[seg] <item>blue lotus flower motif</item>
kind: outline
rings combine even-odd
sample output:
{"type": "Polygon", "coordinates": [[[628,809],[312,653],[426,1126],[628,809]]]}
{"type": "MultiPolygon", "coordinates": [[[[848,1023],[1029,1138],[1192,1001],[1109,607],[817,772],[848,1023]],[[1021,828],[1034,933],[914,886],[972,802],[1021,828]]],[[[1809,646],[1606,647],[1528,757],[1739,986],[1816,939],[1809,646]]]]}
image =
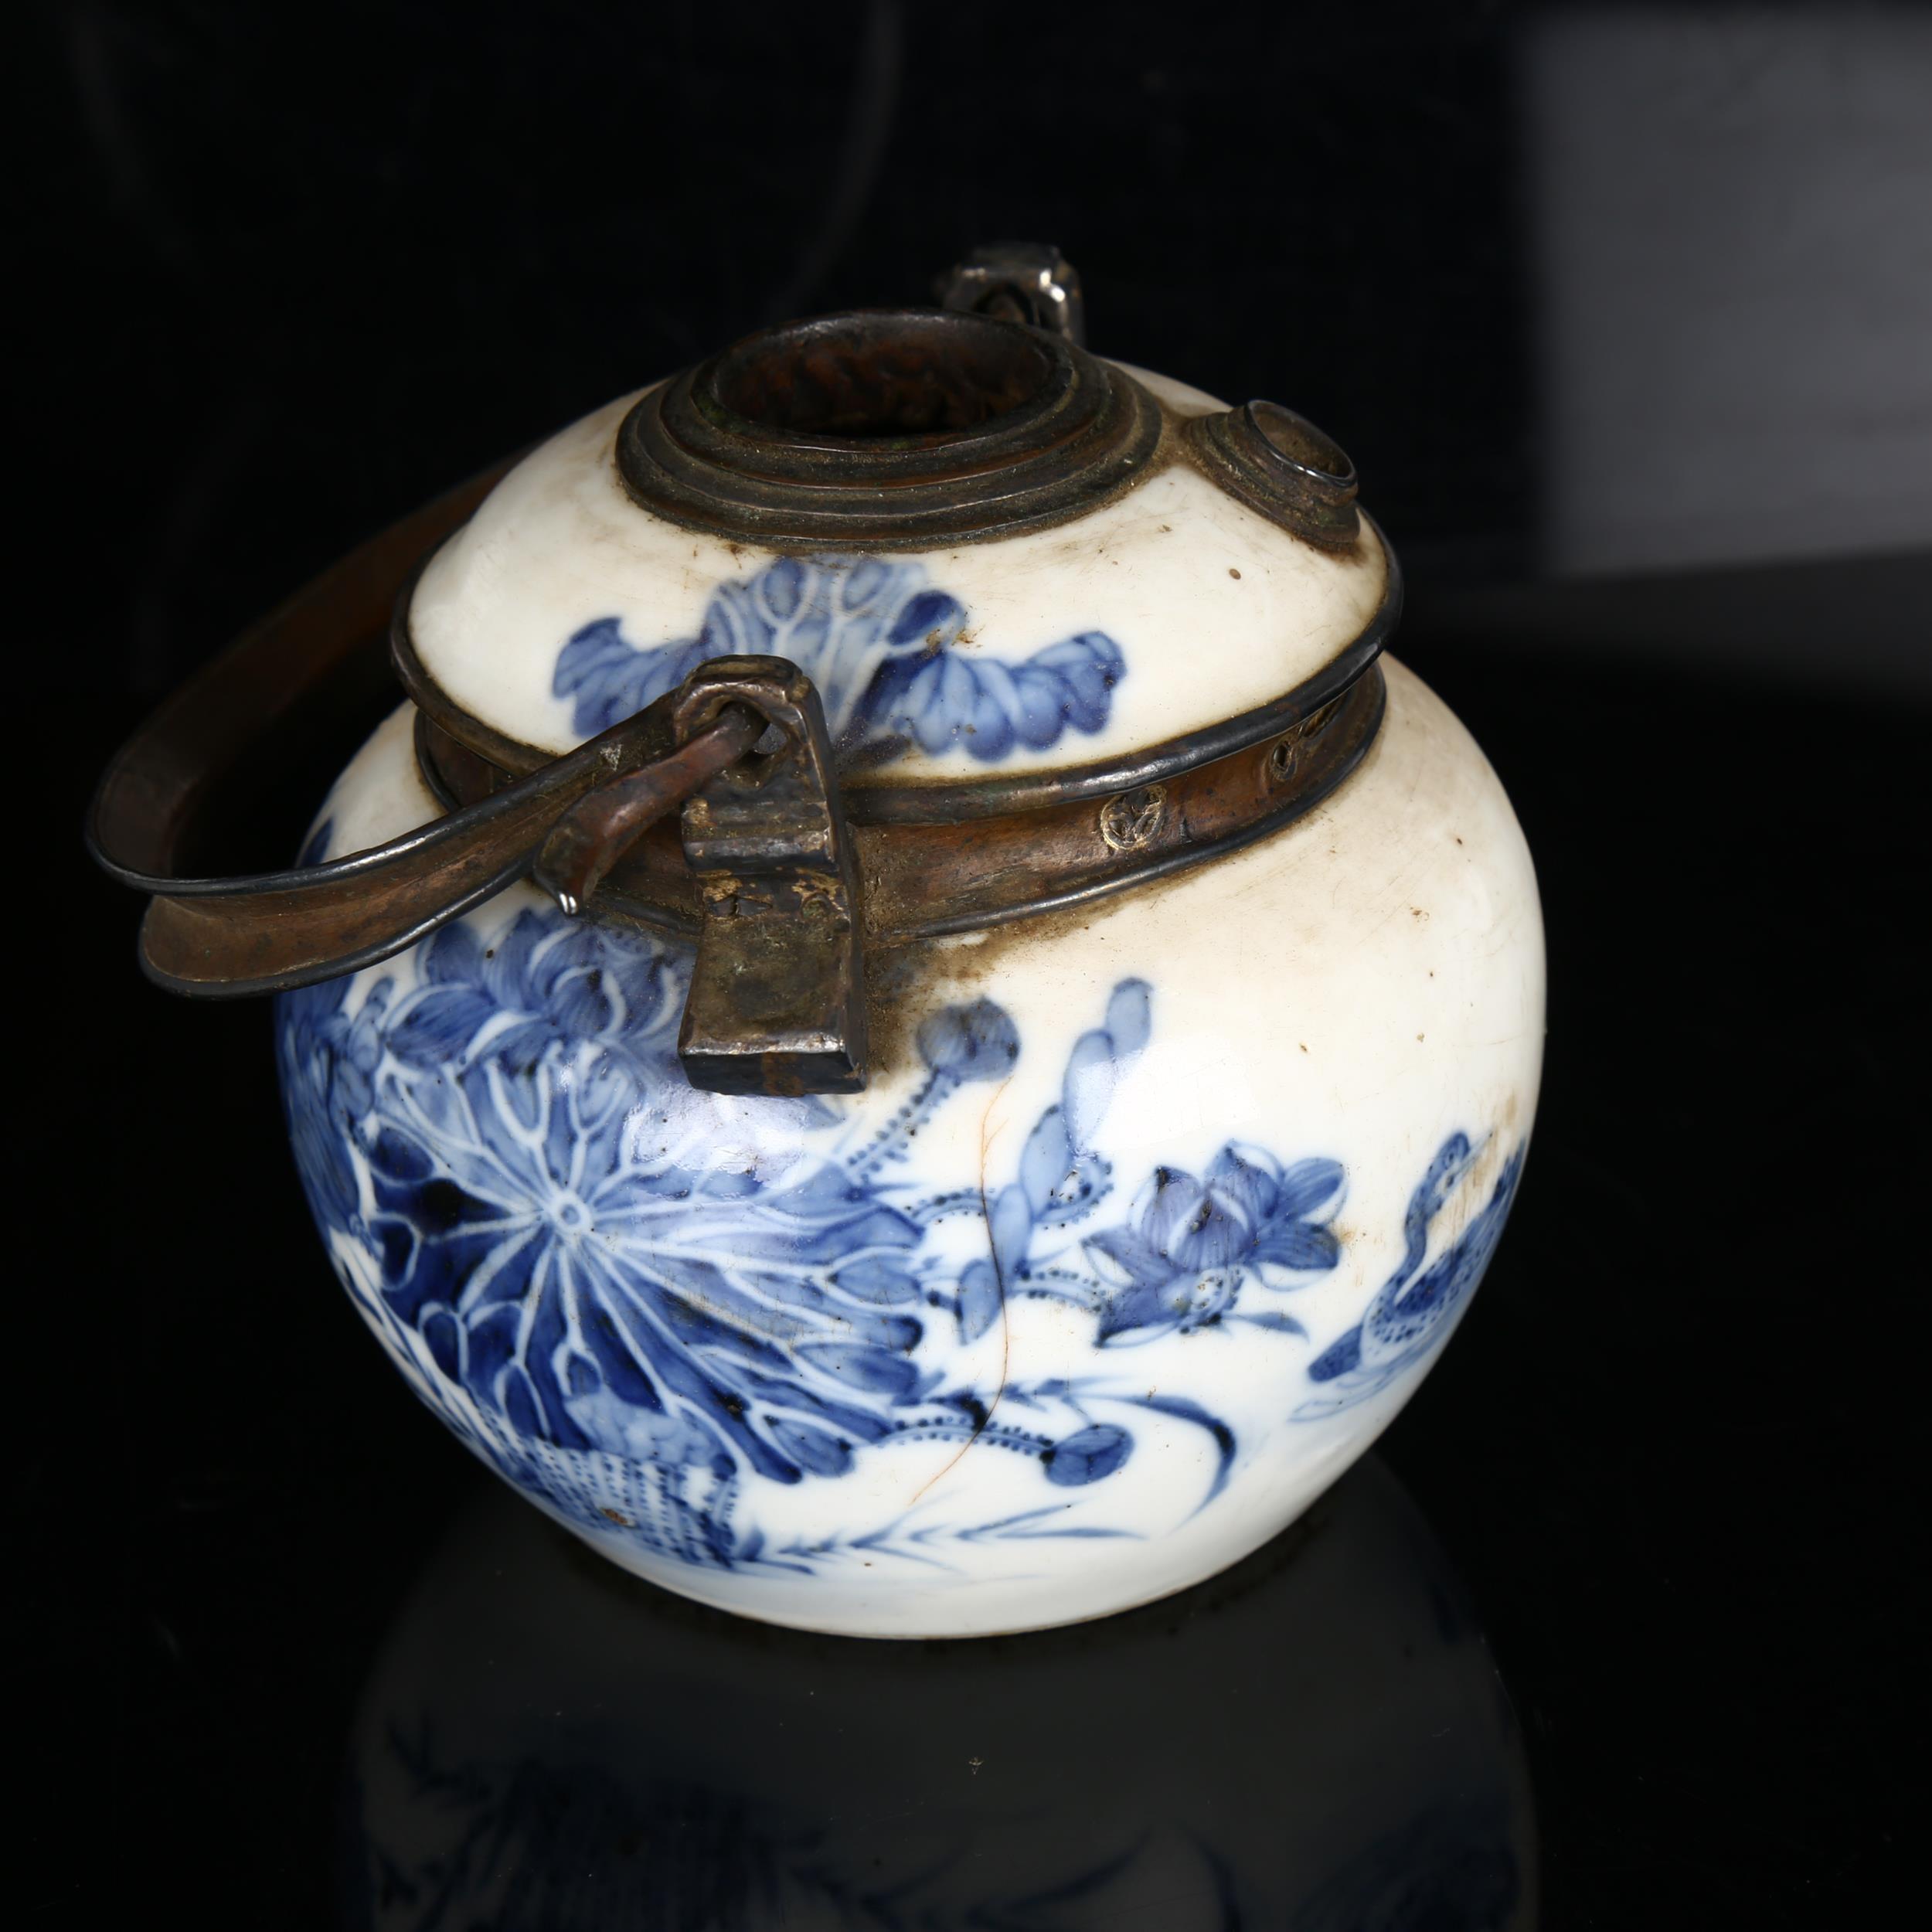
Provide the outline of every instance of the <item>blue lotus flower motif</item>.
{"type": "Polygon", "coordinates": [[[798,1149],[753,1154],[746,1170],[719,1169],[709,1134],[696,1135],[607,1052],[553,1040],[529,1060],[514,1028],[502,1053],[485,1046],[460,1072],[398,1092],[369,1155],[388,1304],[421,1334],[440,1370],[526,1438],[730,1473],[737,1461],[781,1482],[844,1465],[854,1441],[876,1440],[889,1427],[884,1410],[920,1392],[911,1355],[923,1330],[919,1319],[842,1287],[842,1275],[872,1291],[920,1240],[918,1227],[828,1164],[798,1149]]]}
{"type": "MultiPolygon", "coordinates": [[[[1088,1237],[1084,1248],[1107,1292],[1100,1316],[1100,1339],[1171,1330],[1190,1333],[1230,1315],[1250,1277],[1276,1291],[1298,1287],[1306,1276],[1335,1267],[1340,1249],[1332,1229],[1314,1217],[1337,1205],[1345,1175],[1339,1162],[1306,1159],[1284,1169],[1262,1149],[1231,1142],[1222,1149],[1201,1179],[1177,1168],[1158,1167],[1134,1199],[1128,1225],[1088,1237]]],[[[1299,1332],[1301,1325],[1276,1311],[1240,1318],[1299,1332]]]]}
{"type": "Polygon", "coordinates": [[[614,616],[584,624],[563,645],[553,675],[554,695],[572,700],[573,726],[586,736],[611,727],[674,688],[699,664],[724,654],[777,655],[797,662],[818,686],[832,740],[846,764],[885,763],[914,746],[934,757],[957,749],[980,763],[1002,759],[1016,745],[1048,748],[1070,730],[1091,734],[1104,728],[1126,662],[1120,646],[1107,634],[1090,631],[1063,638],[1013,665],[960,648],[968,614],[956,596],[928,585],[923,565],[860,556],[777,558],[751,577],[717,586],[697,636],[641,648],[628,641],[614,616]]]}
{"type": "MultiPolygon", "coordinates": [[[[1096,1483],[1123,1466],[1132,1439],[1061,1391],[1053,1400],[1073,1421],[1057,1432],[995,1421],[968,1390],[934,1393],[940,1372],[916,1361],[943,1264],[921,1253],[927,1226],[869,1175],[871,1165],[903,1155],[917,1107],[903,1109],[871,1157],[855,1157],[820,1133],[842,1117],[825,1100],[744,1102],[693,1092],[672,1058],[688,966],[681,957],[546,911],[524,911],[488,946],[465,921],[426,943],[406,991],[386,975],[355,1004],[340,983],[285,999],[281,1042],[304,1176],[323,1225],[352,1233],[372,1263],[352,1283],[375,1320],[472,1409],[430,1392],[466,1440],[575,1521],[626,1526],[667,1553],[706,1563],[770,1560],[730,1532],[733,1492],[745,1471],[783,1482],[845,1474],[859,1448],[893,1435],[984,1440],[1036,1458],[1056,1486],[1096,1483]],[[613,1492],[594,1458],[635,1472],[613,1492]]],[[[1004,1079],[1019,1055],[1019,1033],[1005,1009],[984,998],[937,1012],[920,1029],[927,1105],[964,1084],[1004,1079]]]]}
{"type": "Polygon", "coordinates": [[[666,1070],[673,1062],[686,975],[658,949],[614,944],[603,930],[587,923],[560,922],[526,910],[497,943],[486,949],[466,922],[447,925],[427,943],[422,957],[423,985],[386,1030],[389,1046],[408,1065],[429,1069],[464,1063],[481,1049],[509,1067],[532,1066],[546,1046],[594,1044],[631,1062],[639,1073],[666,1070]]]}
{"type": "MultiPolygon", "coordinates": [[[[920,1230],[805,1145],[804,1131],[831,1117],[821,1100],[746,1107],[696,1094],[675,1074],[675,1040],[686,968],[664,952],[528,911],[488,948],[466,923],[447,927],[423,948],[418,985],[397,1000],[371,995],[353,1022],[328,1019],[317,1037],[348,1027],[332,1100],[359,1116],[386,1308],[419,1334],[441,1373],[526,1439],[726,1475],[743,1463],[779,1481],[842,1466],[853,1443],[885,1434],[883,1409],[916,1393],[918,1319],[882,1308],[881,1298],[911,1299],[889,1264],[918,1245],[920,1230]],[[386,1051],[389,1070],[373,1087],[361,1064],[386,1051]]],[[[298,1151],[328,1195],[327,1148],[298,1151]]],[[[289,1035],[293,1056],[315,1025],[298,1007],[289,1035]]]]}

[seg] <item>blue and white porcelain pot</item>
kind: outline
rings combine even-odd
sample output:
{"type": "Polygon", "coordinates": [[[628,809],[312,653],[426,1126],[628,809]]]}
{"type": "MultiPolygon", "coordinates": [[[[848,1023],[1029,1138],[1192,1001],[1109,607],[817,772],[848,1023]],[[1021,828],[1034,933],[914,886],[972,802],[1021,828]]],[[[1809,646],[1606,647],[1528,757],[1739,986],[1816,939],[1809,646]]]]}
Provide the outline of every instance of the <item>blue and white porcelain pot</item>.
{"type": "Polygon", "coordinates": [[[1104,1615],[1205,1579],[1281,1530],[1388,1425],[1454,1327],[1492,1253],[1523,1167],[1544,1031],[1541,927],[1529,856],[1497,777],[1442,702],[1383,651],[1399,604],[1395,565],[1339,450],[1299,418],[1092,357],[1064,329],[1010,321],[1015,284],[982,274],[955,284],[991,311],[875,311],[772,330],[601,411],[362,552],[178,699],[110,770],[94,832],[109,866],[158,896],[143,931],[148,971],[187,992],[269,992],[296,1159],[332,1264],[385,1350],[441,1420],[510,1483],[615,1563],[671,1590],[745,1616],[836,1633],[915,1638],[1011,1631],[1104,1615]],[[251,709],[304,723],[328,672],[362,648],[400,582],[391,648],[408,695],[335,783],[298,869],[245,879],[179,879],[174,854],[251,709]]]}

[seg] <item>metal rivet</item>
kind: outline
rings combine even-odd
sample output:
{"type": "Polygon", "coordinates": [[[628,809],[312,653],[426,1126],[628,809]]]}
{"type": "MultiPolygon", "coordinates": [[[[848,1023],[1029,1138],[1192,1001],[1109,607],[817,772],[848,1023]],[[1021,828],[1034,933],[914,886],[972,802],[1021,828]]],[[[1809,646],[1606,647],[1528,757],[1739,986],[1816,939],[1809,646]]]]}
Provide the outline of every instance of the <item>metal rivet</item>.
{"type": "Polygon", "coordinates": [[[1166,787],[1155,784],[1114,796],[1102,807],[1099,820],[1100,834],[1108,848],[1117,852],[1134,851],[1148,845],[1160,830],[1165,818],[1166,787]]]}

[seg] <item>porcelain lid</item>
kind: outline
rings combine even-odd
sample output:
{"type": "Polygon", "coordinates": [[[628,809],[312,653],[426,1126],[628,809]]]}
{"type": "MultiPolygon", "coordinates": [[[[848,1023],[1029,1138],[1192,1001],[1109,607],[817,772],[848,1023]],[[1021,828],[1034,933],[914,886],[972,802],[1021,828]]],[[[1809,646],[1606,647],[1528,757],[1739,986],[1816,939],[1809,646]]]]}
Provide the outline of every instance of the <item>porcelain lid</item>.
{"type": "Polygon", "coordinates": [[[425,686],[489,736],[546,754],[567,750],[674,687],[701,660],[731,652],[791,658],[817,683],[846,785],[932,785],[1131,763],[1137,756],[1362,668],[1393,617],[1395,573],[1379,532],[1355,510],[1346,457],[1301,419],[1267,403],[1236,410],[1179,382],[1092,357],[1017,324],[915,311],[833,318],[753,337],[694,372],[609,403],[524,457],[424,568],[410,599],[403,645],[420,697],[425,686]]]}

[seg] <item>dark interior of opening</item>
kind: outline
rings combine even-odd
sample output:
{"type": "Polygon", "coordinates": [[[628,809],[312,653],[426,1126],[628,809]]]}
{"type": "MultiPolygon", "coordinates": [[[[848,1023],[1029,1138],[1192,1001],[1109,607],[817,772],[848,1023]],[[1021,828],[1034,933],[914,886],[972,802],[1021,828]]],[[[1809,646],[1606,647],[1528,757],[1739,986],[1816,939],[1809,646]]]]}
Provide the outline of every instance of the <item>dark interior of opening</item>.
{"type": "Polygon", "coordinates": [[[1277,403],[1256,400],[1247,406],[1250,419],[1266,442],[1277,453],[1303,469],[1341,483],[1354,481],[1354,464],[1339,446],[1304,418],[1277,403]]]}
{"type": "Polygon", "coordinates": [[[1022,328],[972,315],[935,311],[843,316],[776,328],[736,345],[718,360],[708,384],[717,402],[735,415],[766,430],[852,440],[889,439],[971,432],[1037,400],[1052,382],[1056,363],[1048,345],[1022,328]]]}

